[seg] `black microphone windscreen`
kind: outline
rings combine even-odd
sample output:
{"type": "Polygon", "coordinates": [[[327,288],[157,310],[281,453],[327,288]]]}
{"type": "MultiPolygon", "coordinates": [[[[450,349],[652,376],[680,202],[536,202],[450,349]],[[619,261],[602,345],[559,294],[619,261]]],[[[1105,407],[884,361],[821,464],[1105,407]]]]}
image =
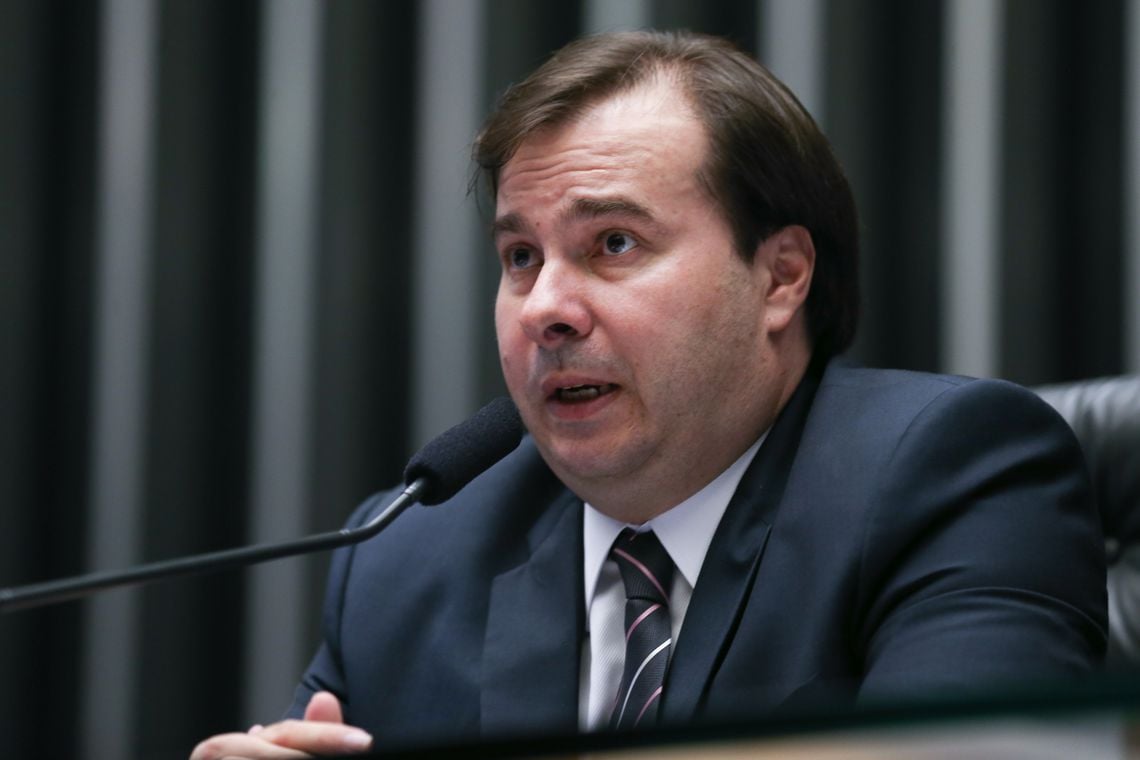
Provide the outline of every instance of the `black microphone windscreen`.
{"type": "Polygon", "coordinates": [[[451,428],[430,441],[411,458],[404,472],[406,486],[421,477],[427,479],[427,486],[419,498],[421,504],[432,505],[446,501],[476,477],[501,459],[517,447],[523,434],[523,426],[516,407],[509,398],[500,397],[485,406],[469,419],[451,428]]]}

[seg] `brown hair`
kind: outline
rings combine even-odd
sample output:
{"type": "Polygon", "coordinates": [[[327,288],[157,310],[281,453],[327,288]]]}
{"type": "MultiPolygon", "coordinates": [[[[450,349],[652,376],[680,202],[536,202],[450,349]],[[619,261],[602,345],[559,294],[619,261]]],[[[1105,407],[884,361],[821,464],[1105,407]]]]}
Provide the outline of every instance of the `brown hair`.
{"type": "Polygon", "coordinates": [[[523,141],[540,129],[560,125],[606,98],[631,89],[662,72],[675,76],[692,102],[709,136],[709,153],[700,179],[721,208],[733,232],[738,253],[749,262],[759,244],[775,231],[792,224],[803,225],[812,236],[817,255],[813,283],[806,305],[807,323],[817,355],[829,355],[846,350],[854,336],[858,315],[858,231],[854,200],[846,178],[824,135],[793,94],[762,65],[723,39],[685,32],[638,31],[592,36],[569,43],[523,81],[507,89],[474,142],[473,157],[492,197],[496,196],[500,171],[523,141]]]}

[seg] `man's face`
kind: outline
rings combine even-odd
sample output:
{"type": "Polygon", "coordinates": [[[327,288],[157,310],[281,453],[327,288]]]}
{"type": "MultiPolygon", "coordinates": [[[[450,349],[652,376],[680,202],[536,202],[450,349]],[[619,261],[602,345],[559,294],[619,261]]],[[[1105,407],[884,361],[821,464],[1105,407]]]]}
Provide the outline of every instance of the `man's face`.
{"type": "Polygon", "coordinates": [[[524,142],[502,171],[496,205],[495,240],[503,270],[496,303],[496,327],[503,371],[509,390],[547,463],[575,493],[614,517],[639,522],[686,499],[736,459],[770,423],[776,402],[764,373],[771,353],[766,340],[764,295],[770,280],[764,267],[748,265],[735,253],[730,229],[697,178],[707,147],[706,133],[677,87],[663,76],[656,81],[601,102],[569,124],[539,133],[524,142]]]}

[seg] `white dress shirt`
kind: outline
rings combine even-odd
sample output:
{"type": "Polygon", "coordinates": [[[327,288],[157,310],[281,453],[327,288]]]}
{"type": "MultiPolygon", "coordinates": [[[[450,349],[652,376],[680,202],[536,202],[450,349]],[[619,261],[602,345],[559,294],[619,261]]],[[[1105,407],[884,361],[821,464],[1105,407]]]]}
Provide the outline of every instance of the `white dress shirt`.
{"type": "Polygon", "coordinates": [[[653,530],[676,566],[670,597],[670,613],[675,647],[690,599],[714,533],[742,476],[766,437],[766,432],[739,458],[715,479],[688,499],[640,526],[628,525],[606,516],[587,503],[584,510],[584,584],[587,629],[581,655],[579,702],[579,724],[582,731],[606,727],[621,678],[625,654],[624,627],[625,590],[617,564],[608,556],[615,538],[626,526],[638,531],[653,530]]]}

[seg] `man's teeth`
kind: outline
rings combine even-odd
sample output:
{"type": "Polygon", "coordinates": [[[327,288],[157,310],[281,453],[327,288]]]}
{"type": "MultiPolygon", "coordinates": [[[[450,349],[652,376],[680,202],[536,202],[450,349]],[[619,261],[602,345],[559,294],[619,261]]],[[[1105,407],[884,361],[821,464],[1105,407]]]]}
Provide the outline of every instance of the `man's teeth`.
{"type": "Polygon", "coordinates": [[[560,401],[575,402],[592,400],[610,391],[615,387],[611,384],[601,385],[583,385],[567,387],[558,389],[557,396],[560,401]]]}

